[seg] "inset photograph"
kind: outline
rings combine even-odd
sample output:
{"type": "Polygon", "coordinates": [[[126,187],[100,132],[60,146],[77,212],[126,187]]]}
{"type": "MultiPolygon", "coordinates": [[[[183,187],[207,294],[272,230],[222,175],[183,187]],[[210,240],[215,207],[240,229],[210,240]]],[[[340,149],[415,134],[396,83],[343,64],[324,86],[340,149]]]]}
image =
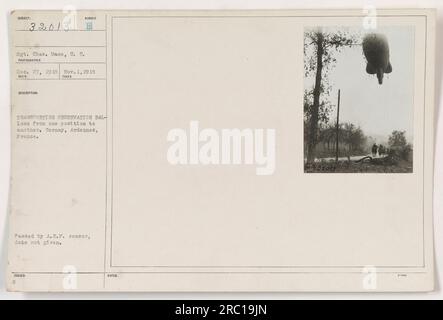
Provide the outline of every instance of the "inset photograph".
{"type": "Polygon", "coordinates": [[[414,27],[396,26],[394,27],[381,27],[374,30],[365,30],[361,28],[334,28],[330,27],[305,29],[304,40],[304,173],[413,173],[414,59],[414,27]]]}

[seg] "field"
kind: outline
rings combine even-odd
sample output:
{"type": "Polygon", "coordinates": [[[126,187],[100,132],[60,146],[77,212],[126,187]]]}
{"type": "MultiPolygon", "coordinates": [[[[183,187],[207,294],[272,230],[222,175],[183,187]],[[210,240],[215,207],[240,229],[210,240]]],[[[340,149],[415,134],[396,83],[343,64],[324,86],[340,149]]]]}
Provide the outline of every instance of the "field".
{"type": "Polygon", "coordinates": [[[348,160],[340,160],[337,162],[329,160],[327,161],[320,161],[309,164],[305,163],[304,171],[307,173],[409,173],[413,172],[413,168],[412,161],[398,160],[387,157],[384,158],[366,159],[362,161],[348,160]]]}

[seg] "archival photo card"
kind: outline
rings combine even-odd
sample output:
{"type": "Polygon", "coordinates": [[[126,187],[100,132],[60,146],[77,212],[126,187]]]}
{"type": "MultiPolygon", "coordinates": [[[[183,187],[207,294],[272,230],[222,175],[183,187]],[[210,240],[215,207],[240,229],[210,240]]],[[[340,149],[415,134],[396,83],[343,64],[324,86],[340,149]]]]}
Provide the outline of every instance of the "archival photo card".
{"type": "Polygon", "coordinates": [[[435,11],[426,9],[377,9],[376,13],[353,10],[165,11],[12,11],[10,18],[12,155],[7,284],[10,291],[172,291],[248,292],[295,291],[346,292],[431,291],[434,287],[432,204],[433,184],[435,11]]]}

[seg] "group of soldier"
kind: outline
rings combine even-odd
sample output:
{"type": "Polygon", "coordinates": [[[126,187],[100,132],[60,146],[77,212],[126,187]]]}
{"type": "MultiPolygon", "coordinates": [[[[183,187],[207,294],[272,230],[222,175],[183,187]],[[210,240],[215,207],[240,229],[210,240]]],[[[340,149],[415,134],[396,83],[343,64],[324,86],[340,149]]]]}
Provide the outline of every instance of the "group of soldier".
{"type": "Polygon", "coordinates": [[[377,152],[380,157],[381,157],[388,153],[388,149],[382,145],[383,144],[377,145],[375,142],[372,147],[372,156],[375,157],[377,156],[377,152]]]}

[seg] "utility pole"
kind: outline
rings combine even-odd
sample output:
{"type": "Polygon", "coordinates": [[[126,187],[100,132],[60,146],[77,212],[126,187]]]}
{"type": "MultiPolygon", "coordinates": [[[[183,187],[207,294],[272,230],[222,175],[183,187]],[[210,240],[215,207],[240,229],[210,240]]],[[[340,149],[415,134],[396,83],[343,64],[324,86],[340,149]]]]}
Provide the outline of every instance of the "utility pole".
{"type": "Polygon", "coordinates": [[[336,163],[338,163],[339,151],[339,120],[340,102],[340,88],[338,91],[337,114],[336,125],[336,163]]]}

